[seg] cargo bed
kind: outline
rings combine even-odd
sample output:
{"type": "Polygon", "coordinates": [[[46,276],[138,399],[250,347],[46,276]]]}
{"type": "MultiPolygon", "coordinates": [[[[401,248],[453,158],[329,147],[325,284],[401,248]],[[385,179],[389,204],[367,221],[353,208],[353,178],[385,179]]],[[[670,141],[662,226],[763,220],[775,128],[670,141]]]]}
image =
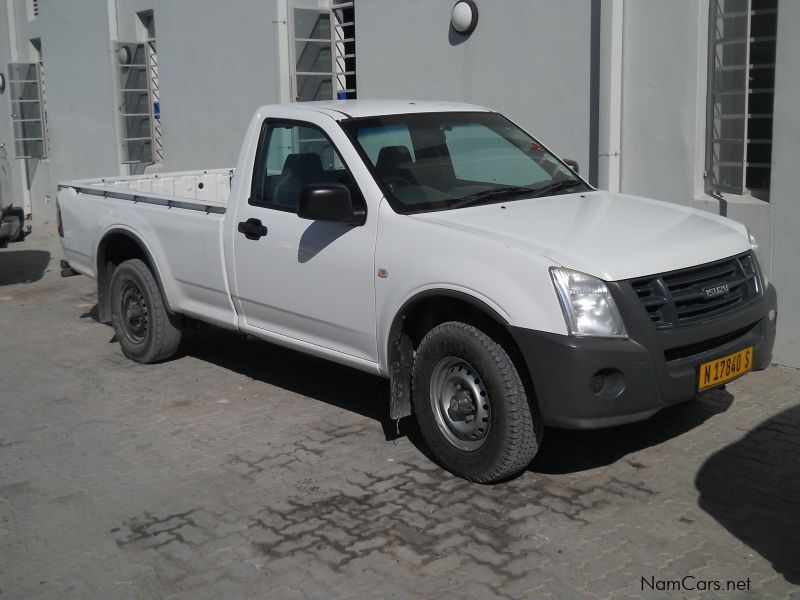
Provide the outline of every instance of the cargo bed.
{"type": "Polygon", "coordinates": [[[72,188],[79,192],[106,197],[206,212],[224,213],[228,204],[234,168],[224,168],[222,169],[190,171],[69,181],[60,185],[59,189],[72,188]]]}

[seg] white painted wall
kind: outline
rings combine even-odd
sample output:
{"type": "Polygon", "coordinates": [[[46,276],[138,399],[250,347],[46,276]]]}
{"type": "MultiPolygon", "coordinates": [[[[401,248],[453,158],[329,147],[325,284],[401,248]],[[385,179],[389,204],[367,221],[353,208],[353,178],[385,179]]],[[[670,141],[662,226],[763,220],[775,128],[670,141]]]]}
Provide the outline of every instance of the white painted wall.
{"type": "Polygon", "coordinates": [[[800,21],[800,2],[793,0],[780,0],[779,5],[779,15],[777,39],[777,54],[772,162],[771,199],[774,210],[773,280],[777,290],[779,307],[778,330],[774,358],[776,362],[800,368],[800,264],[797,259],[800,254],[800,169],[798,165],[798,144],[800,137],[800,39],[797,32],[800,21]]]}
{"type": "Polygon", "coordinates": [[[698,22],[702,3],[693,0],[627,0],[624,4],[624,64],[623,71],[622,166],[621,185],[625,192],[688,205],[696,193],[698,180],[702,183],[702,172],[697,172],[696,159],[697,153],[703,154],[703,147],[697,147],[695,134],[697,130],[705,131],[705,111],[698,113],[697,99],[706,95],[706,80],[699,81],[697,70],[704,67],[707,50],[706,21],[698,22]]]}
{"type": "MultiPolygon", "coordinates": [[[[29,20],[26,0],[10,0],[16,13],[16,30],[20,60],[29,60],[28,39],[41,37],[49,137],[48,159],[41,161],[28,160],[33,213],[46,220],[54,216],[55,185],[61,180],[119,174],[127,170],[120,165],[116,86],[111,39],[138,40],[137,13],[153,9],[156,25],[159,62],[164,152],[163,170],[176,170],[234,165],[242,136],[254,109],[266,103],[280,101],[282,83],[278,74],[278,32],[287,26],[277,18],[279,0],[239,0],[230,3],[211,0],[81,0],[80,4],[55,0],[40,0],[40,17],[29,20]]],[[[8,90],[0,96],[0,137],[13,153],[8,90]]],[[[3,67],[12,58],[5,4],[0,12],[0,58],[3,67]]],[[[22,197],[24,162],[12,160],[14,195],[22,197]]]]}
{"type": "Polygon", "coordinates": [[[19,45],[27,44],[30,37],[40,37],[42,44],[43,76],[47,114],[48,142],[48,158],[37,165],[28,160],[31,171],[36,169],[31,190],[33,213],[48,218],[54,214],[55,188],[58,181],[78,176],[93,176],[117,172],[114,120],[114,97],[110,82],[110,47],[108,36],[106,5],[105,0],[83,0],[79,11],[73,3],[50,0],[40,0],[40,18],[28,22],[24,0],[20,0],[18,13],[25,15],[25,24],[18,28],[19,45]]]}
{"type": "MultiPolygon", "coordinates": [[[[33,60],[29,42],[34,37],[41,40],[43,64],[43,78],[48,136],[48,157],[44,160],[15,161],[14,174],[27,172],[27,177],[15,177],[15,193],[22,197],[24,185],[30,190],[32,212],[47,220],[54,216],[55,187],[57,180],[78,176],[84,177],[119,172],[114,149],[115,140],[113,95],[110,85],[108,26],[105,0],[83,0],[80,6],[55,0],[40,0],[40,17],[31,20],[26,0],[9,0],[16,17],[15,30],[17,42],[16,53],[19,61],[33,60]]],[[[0,133],[10,128],[10,96],[7,92],[0,97],[0,133]]],[[[3,28],[7,27],[9,21],[0,13],[3,28]]],[[[8,57],[0,55],[3,70],[8,57]]]]}
{"type": "Polygon", "coordinates": [[[800,225],[800,204],[790,190],[799,188],[798,170],[791,160],[797,142],[798,104],[797,61],[800,45],[796,32],[800,3],[785,1],[780,3],[778,42],[779,63],[773,154],[773,191],[770,203],[744,195],[725,194],[723,202],[704,193],[709,4],[694,0],[624,0],[624,16],[621,190],[626,192],[691,206],[727,216],[746,225],[759,242],[759,259],[766,274],[775,281],[778,292],[781,318],[776,347],[775,361],[800,367],[800,284],[796,283],[797,268],[791,275],[791,265],[800,248],[793,231],[800,225]]]}
{"type": "Polygon", "coordinates": [[[359,98],[403,98],[463,101],[487,106],[502,112],[530,131],[560,155],[578,160],[584,173],[589,164],[589,129],[590,17],[589,2],[495,0],[479,2],[479,20],[476,30],[466,39],[450,29],[451,0],[367,0],[356,4],[357,81],[359,98]]]}
{"type": "Polygon", "coordinates": [[[216,0],[172,0],[159,2],[155,12],[160,69],[161,111],[164,130],[164,170],[175,170],[231,166],[235,164],[242,138],[253,112],[261,105],[280,101],[281,84],[289,85],[279,79],[278,44],[278,29],[287,26],[277,21],[277,2],[261,0],[238,0],[234,2],[220,2],[216,0]]]}

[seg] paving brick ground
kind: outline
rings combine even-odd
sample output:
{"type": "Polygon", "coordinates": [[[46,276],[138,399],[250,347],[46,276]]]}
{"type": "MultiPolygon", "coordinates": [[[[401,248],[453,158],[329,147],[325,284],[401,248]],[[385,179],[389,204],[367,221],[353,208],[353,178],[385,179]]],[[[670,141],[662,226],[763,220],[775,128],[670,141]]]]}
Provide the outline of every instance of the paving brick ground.
{"type": "Polygon", "coordinates": [[[413,426],[403,423],[400,437],[387,419],[387,386],[384,380],[215,329],[192,337],[175,360],[156,366],[140,366],[124,359],[110,329],[91,318],[96,299],[91,280],[58,278],[59,251],[50,224],[37,224],[31,238],[0,253],[0,598],[334,598],[446,597],[451,598],[716,597],[712,582],[742,581],[751,590],[724,594],[728,597],[800,597],[800,372],[773,367],[636,425],[589,433],[547,430],[543,450],[525,474],[507,483],[485,487],[454,478],[431,462],[413,426]],[[676,579],[700,589],[710,580],[711,592],[674,589],[676,579]]]}

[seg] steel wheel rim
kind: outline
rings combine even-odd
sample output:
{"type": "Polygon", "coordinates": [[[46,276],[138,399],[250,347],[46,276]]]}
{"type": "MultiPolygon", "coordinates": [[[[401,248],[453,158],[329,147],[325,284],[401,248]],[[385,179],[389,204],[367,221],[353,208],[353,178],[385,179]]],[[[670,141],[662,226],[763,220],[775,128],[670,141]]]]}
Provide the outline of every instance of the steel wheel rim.
{"type": "Polygon", "coordinates": [[[149,324],[149,317],[147,305],[145,298],[138,286],[132,283],[126,283],[120,294],[120,317],[122,329],[129,340],[135,343],[141,343],[145,340],[149,324]]]}
{"type": "Polygon", "coordinates": [[[440,360],[434,368],[430,380],[430,401],[433,414],[440,431],[451,444],[462,450],[468,451],[477,450],[485,443],[491,424],[491,411],[488,393],[481,376],[469,363],[458,357],[449,356],[440,360]]]}

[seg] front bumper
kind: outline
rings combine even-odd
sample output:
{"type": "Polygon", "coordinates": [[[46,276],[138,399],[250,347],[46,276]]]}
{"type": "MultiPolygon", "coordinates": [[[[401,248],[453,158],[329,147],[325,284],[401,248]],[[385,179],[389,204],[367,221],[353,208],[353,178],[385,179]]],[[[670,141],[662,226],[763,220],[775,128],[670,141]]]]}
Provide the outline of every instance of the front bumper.
{"type": "Polygon", "coordinates": [[[546,333],[514,327],[508,328],[525,360],[545,425],[564,428],[587,429],[613,426],[645,419],[665,407],[691,399],[697,395],[698,367],[704,362],[730,354],[749,346],[754,346],[754,370],[763,370],[770,364],[775,335],[777,303],[774,288],[768,287],[766,294],[742,309],[701,324],[659,331],[641,312],[641,307],[613,284],[609,284],[628,327],[629,339],[619,339],[578,337],[546,333]]]}

